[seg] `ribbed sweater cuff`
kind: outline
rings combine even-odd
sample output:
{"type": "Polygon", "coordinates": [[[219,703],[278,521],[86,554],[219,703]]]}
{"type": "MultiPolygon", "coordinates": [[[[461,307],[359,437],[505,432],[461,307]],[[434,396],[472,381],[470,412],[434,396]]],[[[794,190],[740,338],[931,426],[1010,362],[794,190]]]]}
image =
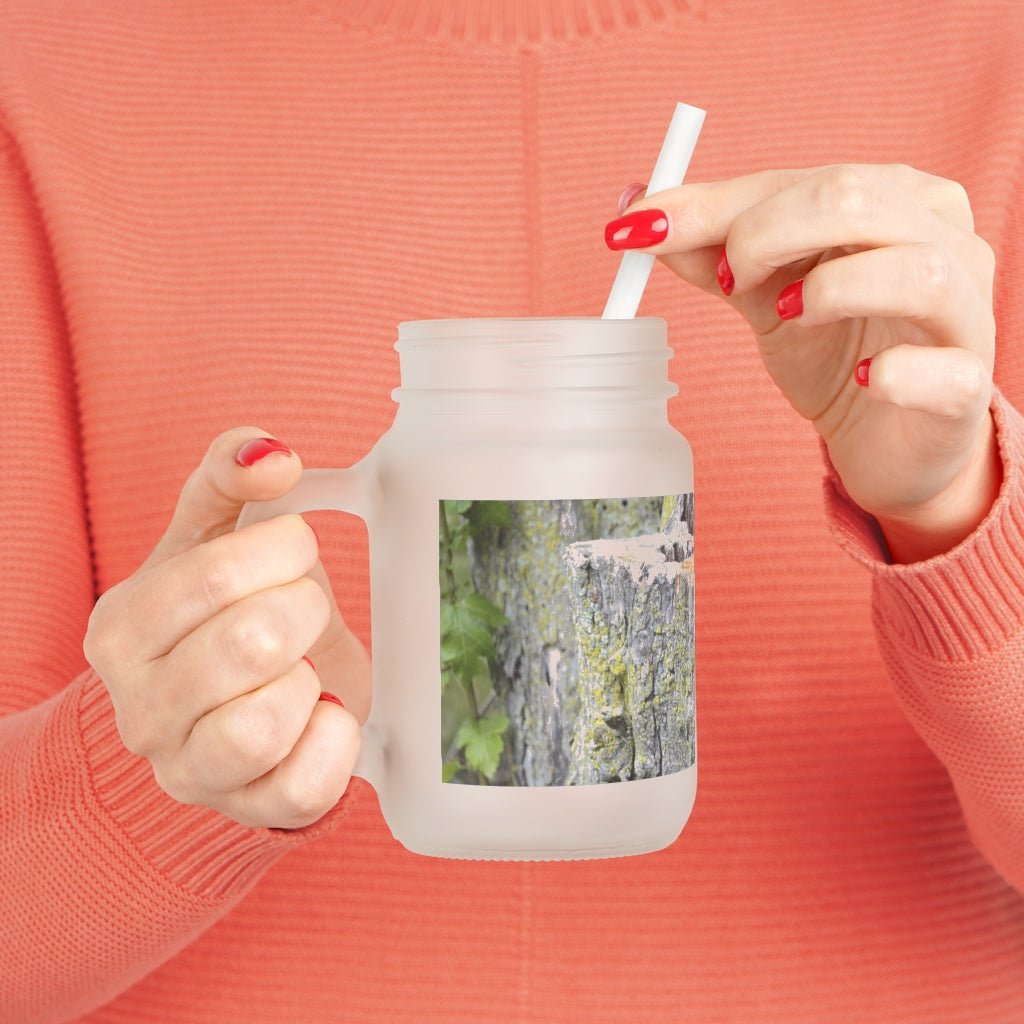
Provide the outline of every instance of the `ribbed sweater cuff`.
{"type": "Polygon", "coordinates": [[[173,885],[192,893],[195,897],[216,902],[229,901],[243,894],[273,862],[294,846],[305,843],[333,828],[346,815],[351,798],[346,794],[335,808],[314,825],[295,831],[244,827],[215,811],[184,805],[172,799],[156,784],[148,761],[127,751],[117,731],[113,709],[105,684],[91,671],[80,678],[79,717],[83,745],[94,794],[101,810],[148,863],[173,885]]]}
{"type": "Polygon", "coordinates": [[[1003,470],[1001,493],[986,518],[972,534],[950,552],[915,564],[889,565],[884,540],[876,521],[852,502],[830,462],[825,483],[826,510],[837,541],[857,560],[874,576],[874,611],[877,628],[927,657],[949,661],[968,660],[984,656],[1019,631],[1024,620],[1024,486],[1020,465],[1024,459],[1024,419],[997,391],[992,406],[1003,470]]]}

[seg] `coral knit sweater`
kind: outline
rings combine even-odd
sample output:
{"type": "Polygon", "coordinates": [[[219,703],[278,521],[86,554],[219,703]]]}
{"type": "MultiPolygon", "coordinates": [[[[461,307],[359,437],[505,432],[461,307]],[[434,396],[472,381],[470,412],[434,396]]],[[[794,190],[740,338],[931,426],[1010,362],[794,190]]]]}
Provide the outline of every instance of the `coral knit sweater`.
{"type": "MultiPolygon", "coordinates": [[[[7,1024],[65,1021],[242,1024],[341,1022],[952,1022],[1020,1024],[1024,1011],[1024,429],[1013,405],[1024,402],[1024,266],[1017,243],[1024,204],[1024,5],[967,2],[664,0],[261,0],[77,0],[0,0],[0,1019],[7,1024]],[[221,430],[250,423],[290,443],[308,466],[352,464],[391,423],[397,321],[441,316],[599,314],[618,263],[600,238],[622,186],[649,173],[674,102],[683,99],[710,112],[689,177],[712,180],[773,166],[899,161],[963,182],[998,261],[998,420],[1006,483],[980,531],[949,555],[904,568],[885,565],[873,526],[826,476],[816,437],[767,380],[746,327],[728,307],[656,267],[641,311],[668,319],[680,392],[669,414],[694,447],[697,469],[699,787],[695,812],[678,842],[656,855],[579,863],[473,863],[412,856],[389,836],[372,789],[359,782],[321,823],[297,833],[252,830],[168,799],[119,740],[106,690],[84,662],[81,643],[94,597],[134,571],[163,532],[183,480],[221,430]]],[[[369,643],[365,536],[358,520],[325,514],[316,524],[344,616],[369,643]]]]}

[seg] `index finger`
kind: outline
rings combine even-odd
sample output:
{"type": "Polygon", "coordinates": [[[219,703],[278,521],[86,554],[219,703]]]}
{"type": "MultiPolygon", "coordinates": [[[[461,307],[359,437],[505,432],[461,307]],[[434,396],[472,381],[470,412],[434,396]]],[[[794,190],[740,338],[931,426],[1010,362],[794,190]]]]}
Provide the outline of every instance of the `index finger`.
{"type": "MultiPolygon", "coordinates": [[[[745,212],[805,179],[833,169],[838,165],[823,165],[809,168],[761,171],[727,180],[707,183],[692,183],[644,196],[625,211],[627,215],[640,209],[661,209],[669,220],[669,230],[663,241],[646,249],[657,255],[685,253],[720,245],[724,242],[734,221],[745,212]]],[[[850,172],[880,177],[946,222],[962,231],[973,232],[974,224],[969,201],[963,187],[957,183],[905,165],[851,165],[845,165],[850,172]]]]}
{"type": "Polygon", "coordinates": [[[124,641],[131,644],[138,660],[149,661],[165,656],[185,637],[219,612],[253,593],[284,585],[311,573],[319,559],[319,548],[315,533],[298,514],[286,514],[212,539],[171,558],[144,569],[119,586],[127,590],[118,605],[133,608],[131,619],[116,626],[124,641]]]}

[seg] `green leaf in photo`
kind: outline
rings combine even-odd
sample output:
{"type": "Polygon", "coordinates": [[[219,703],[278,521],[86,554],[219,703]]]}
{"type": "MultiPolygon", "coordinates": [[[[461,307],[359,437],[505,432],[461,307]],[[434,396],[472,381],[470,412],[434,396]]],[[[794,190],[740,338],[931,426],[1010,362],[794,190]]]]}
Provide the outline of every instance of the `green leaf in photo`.
{"type": "Polygon", "coordinates": [[[441,607],[441,629],[444,640],[442,650],[447,653],[450,662],[454,665],[460,662],[467,664],[474,661],[476,657],[488,658],[494,654],[493,638],[486,623],[474,609],[473,593],[453,603],[441,607]]]}
{"type": "Polygon", "coordinates": [[[464,514],[469,524],[470,535],[475,537],[485,530],[490,527],[507,528],[511,526],[511,513],[508,501],[500,500],[478,500],[473,502],[464,514]]]}
{"type": "Polygon", "coordinates": [[[480,593],[473,591],[466,596],[462,603],[467,613],[484,626],[492,630],[500,627],[506,624],[508,620],[500,609],[480,593]]]}
{"type": "Polygon", "coordinates": [[[445,500],[443,502],[445,511],[448,516],[459,515],[464,515],[474,503],[470,500],[445,500]]]}
{"type": "Polygon", "coordinates": [[[497,770],[504,744],[503,734],[508,729],[509,719],[505,714],[488,715],[478,721],[468,720],[461,726],[456,738],[457,747],[463,750],[469,767],[490,779],[497,770]]]}

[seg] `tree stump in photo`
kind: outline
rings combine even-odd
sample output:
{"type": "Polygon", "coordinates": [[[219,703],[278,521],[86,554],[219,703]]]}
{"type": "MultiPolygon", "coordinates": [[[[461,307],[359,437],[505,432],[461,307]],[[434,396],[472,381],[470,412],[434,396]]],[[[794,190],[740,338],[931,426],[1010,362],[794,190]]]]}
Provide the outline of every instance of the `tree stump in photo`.
{"type": "Polygon", "coordinates": [[[495,635],[495,684],[509,718],[509,764],[502,769],[511,784],[537,786],[562,785],[570,782],[571,738],[579,712],[575,638],[568,582],[563,556],[568,545],[584,539],[645,534],[657,529],[663,517],[663,500],[659,497],[627,499],[509,501],[510,521],[508,527],[487,529],[472,538],[470,553],[474,586],[503,612],[508,621],[495,635]]]}
{"type": "Polygon", "coordinates": [[[679,771],[695,763],[692,539],[686,522],[691,510],[677,507],[664,517],[668,531],[639,537],[578,542],[567,546],[564,557],[571,579],[569,591],[576,641],[575,657],[580,705],[570,743],[570,783],[585,784],[656,777],[679,771]]]}

